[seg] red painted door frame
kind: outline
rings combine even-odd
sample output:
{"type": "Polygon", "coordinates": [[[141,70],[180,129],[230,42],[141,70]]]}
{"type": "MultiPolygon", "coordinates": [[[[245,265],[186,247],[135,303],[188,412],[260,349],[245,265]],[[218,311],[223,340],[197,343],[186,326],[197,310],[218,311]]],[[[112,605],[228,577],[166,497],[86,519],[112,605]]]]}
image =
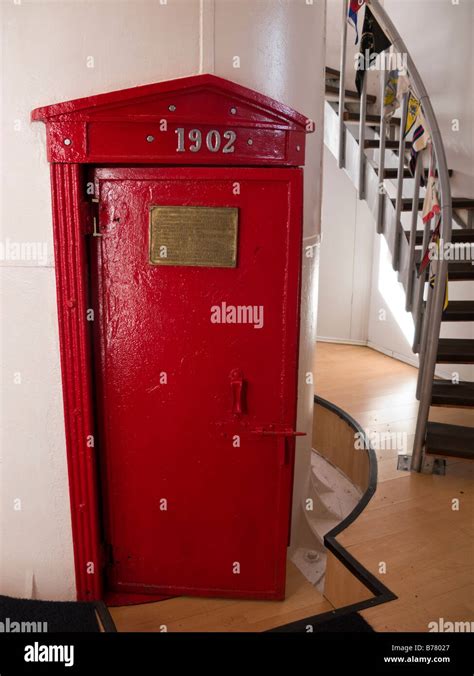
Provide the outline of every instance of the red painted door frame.
{"type": "Polygon", "coordinates": [[[77,595],[78,600],[97,600],[103,597],[100,511],[99,507],[92,372],[91,328],[87,318],[89,306],[87,248],[85,235],[90,234],[94,225],[93,207],[85,170],[86,165],[122,164],[175,165],[193,164],[216,165],[302,166],[304,162],[305,134],[314,130],[314,123],[290,108],[263,95],[212,75],[201,75],[94,96],[40,108],[33,111],[32,120],[46,122],[48,158],[51,163],[52,212],[64,412],[77,595]],[[180,128],[187,137],[190,130],[202,127],[204,137],[209,130],[217,130],[223,137],[226,130],[235,130],[237,140],[231,154],[223,155],[204,143],[201,154],[176,152],[176,133],[180,128]]]}

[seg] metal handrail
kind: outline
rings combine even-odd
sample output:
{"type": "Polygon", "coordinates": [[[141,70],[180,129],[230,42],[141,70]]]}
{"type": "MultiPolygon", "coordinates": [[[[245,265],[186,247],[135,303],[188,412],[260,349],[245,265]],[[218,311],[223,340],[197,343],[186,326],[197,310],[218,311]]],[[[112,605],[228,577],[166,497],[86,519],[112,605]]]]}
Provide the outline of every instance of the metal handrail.
{"type": "MultiPolygon", "coordinates": [[[[438,264],[434,287],[428,286],[428,297],[423,313],[423,295],[426,273],[418,279],[418,294],[410,288],[410,294],[418,296],[417,323],[423,321],[422,339],[420,344],[419,381],[418,391],[420,396],[412,459],[412,470],[421,471],[423,456],[423,450],[431,400],[432,387],[435,371],[439,338],[447,278],[447,260],[443,258],[438,264]]],[[[393,51],[406,56],[407,71],[413,91],[420,103],[432,142],[439,180],[439,193],[441,214],[440,236],[446,244],[451,241],[452,215],[451,190],[445,152],[437,120],[429,97],[421,77],[403,40],[387,13],[378,0],[365,0],[379,25],[391,42],[393,51]]],[[[343,120],[344,106],[344,69],[346,61],[347,0],[343,0],[344,24],[342,30],[341,71],[339,109],[340,134],[339,139],[339,166],[343,166],[344,124],[343,120]]],[[[408,270],[408,275],[413,275],[416,269],[414,253],[415,241],[413,219],[410,234],[410,263],[414,268],[408,270]]],[[[401,199],[401,189],[404,167],[402,152],[399,159],[398,174],[399,187],[397,195],[397,210],[398,218],[401,199]]],[[[359,168],[364,166],[364,146],[359,144],[359,168]]],[[[397,238],[400,234],[397,221],[394,226],[396,243],[394,251],[398,259],[397,238]]],[[[418,202],[413,201],[415,230],[418,211],[418,202]]],[[[360,107],[360,123],[365,124],[365,111],[360,107]]],[[[359,174],[359,188],[363,188],[363,177],[359,174]]],[[[400,136],[403,137],[404,127],[400,127],[400,136]]],[[[414,197],[417,197],[417,190],[415,186],[414,197]]],[[[383,174],[378,180],[383,183],[383,174]]],[[[420,165],[417,173],[423,171],[420,165]]],[[[404,150],[403,141],[400,150],[404,150]]],[[[397,266],[399,260],[393,260],[397,266]]],[[[379,222],[378,230],[382,229],[379,222]]]]}
{"type": "Polygon", "coordinates": [[[345,135],[344,116],[345,94],[345,77],[346,57],[347,35],[347,28],[348,0],[342,0],[343,24],[342,22],[341,41],[340,66],[339,77],[339,98],[338,113],[339,117],[338,162],[338,167],[342,169],[345,165],[345,135]]]}

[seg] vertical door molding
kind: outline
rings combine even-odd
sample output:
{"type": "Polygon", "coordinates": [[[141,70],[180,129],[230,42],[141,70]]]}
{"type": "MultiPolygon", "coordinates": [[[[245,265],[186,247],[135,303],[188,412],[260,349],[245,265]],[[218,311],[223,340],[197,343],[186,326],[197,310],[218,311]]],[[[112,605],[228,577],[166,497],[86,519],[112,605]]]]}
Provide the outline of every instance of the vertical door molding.
{"type": "Polygon", "coordinates": [[[85,229],[81,196],[81,168],[80,164],[52,163],[51,168],[52,204],[57,296],[65,429],[68,468],[77,596],[77,600],[99,600],[102,592],[98,509],[91,376],[90,341],[87,317],[87,303],[85,229]]]}

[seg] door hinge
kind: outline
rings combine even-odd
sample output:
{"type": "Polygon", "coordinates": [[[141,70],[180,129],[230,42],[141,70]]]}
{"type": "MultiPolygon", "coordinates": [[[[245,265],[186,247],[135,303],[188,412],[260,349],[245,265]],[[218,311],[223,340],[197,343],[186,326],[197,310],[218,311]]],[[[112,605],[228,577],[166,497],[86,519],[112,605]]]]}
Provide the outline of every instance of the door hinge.
{"type": "Polygon", "coordinates": [[[99,218],[98,213],[98,209],[99,201],[97,198],[93,198],[89,201],[85,201],[82,203],[84,212],[83,214],[84,232],[85,235],[100,236],[98,221],[99,218]]]}

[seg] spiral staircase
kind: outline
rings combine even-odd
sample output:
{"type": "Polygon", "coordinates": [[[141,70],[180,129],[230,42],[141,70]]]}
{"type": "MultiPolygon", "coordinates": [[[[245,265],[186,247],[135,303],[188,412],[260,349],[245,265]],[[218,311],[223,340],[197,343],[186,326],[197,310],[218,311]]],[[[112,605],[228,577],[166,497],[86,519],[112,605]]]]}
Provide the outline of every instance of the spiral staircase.
{"type": "MultiPolygon", "coordinates": [[[[346,86],[347,22],[348,1],[342,1],[342,31],[340,69],[326,68],[326,99],[324,113],[325,143],[358,191],[359,198],[366,201],[373,215],[377,232],[385,238],[391,254],[393,267],[405,291],[406,310],[412,313],[415,325],[413,351],[419,356],[419,371],[417,391],[419,406],[412,456],[400,456],[399,469],[443,473],[446,457],[474,459],[474,427],[429,421],[431,407],[474,408],[474,383],[466,380],[442,380],[435,375],[437,365],[474,364],[474,261],[468,256],[463,260],[439,259],[434,279],[428,268],[420,270],[420,263],[430,243],[434,228],[434,219],[423,224],[421,219],[425,191],[423,178],[427,177],[429,148],[419,153],[413,177],[409,168],[410,134],[404,139],[409,93],[405,93],[397,113],[388,121],[384,118],[382,101],[387,79],[387,72],[381,75],[381,98],[367,93],[367,79],[372,73],[366,72],[361,95],[346,86]],[[442,326],[449,322],[470,322],[469,338],[440,338],[442,326]],[[468,282],[469,299],[449,301],[445,308],[445,291],[452,292],[454,285],[468,282]]],[[[450,181],[452,172],[447,166],[443,143],[434,111],[422,80],[400,35],[378,0],[367,0],[366,4],[392,45],[390,50],[405,56],[411,93],[419,100],[432,145],[440,204],[440,239],[445,244],[465,245],[471,253],[474,248],[474,199],[467,197],[451,197],[450,181]]]]}

